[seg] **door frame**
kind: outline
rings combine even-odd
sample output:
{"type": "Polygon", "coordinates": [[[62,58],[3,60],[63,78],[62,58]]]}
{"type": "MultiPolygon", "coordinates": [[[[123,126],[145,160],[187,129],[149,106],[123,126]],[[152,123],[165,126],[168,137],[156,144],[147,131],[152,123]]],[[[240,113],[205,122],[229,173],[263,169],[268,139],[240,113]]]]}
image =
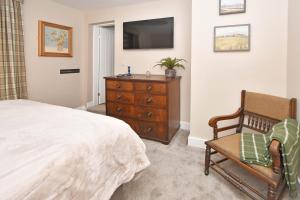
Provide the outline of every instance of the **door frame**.
{"type": "MultiPolygon", "coordinates": [[[[95,106],[98,105],[99,99],[98,101],[99,81],[99,75],[98,77],[99,69],[99,65],[98,67],[99,61],[99,55],[96,54],[99,53],[98,44],[96,44],[100,41],[98,39],[97,28],[100,26],[104,27],[107,26],[114,26],[115,28],[115,22],[113,21],[107,21],[109,22],[105,22],[93,24],[92,28],[93,46],[92,48],[93,52],[93,76],[92,74],[93,80],[93,84],[92,88],[93,94],[93,101],[92,99],[93,105],[89,105],[91,106],[95,106]]],[[[114,41],[116,40],[115,35],[114,33],[114,41]]],[[[115,47],[114,48],[115,50],[115,47]]]]}

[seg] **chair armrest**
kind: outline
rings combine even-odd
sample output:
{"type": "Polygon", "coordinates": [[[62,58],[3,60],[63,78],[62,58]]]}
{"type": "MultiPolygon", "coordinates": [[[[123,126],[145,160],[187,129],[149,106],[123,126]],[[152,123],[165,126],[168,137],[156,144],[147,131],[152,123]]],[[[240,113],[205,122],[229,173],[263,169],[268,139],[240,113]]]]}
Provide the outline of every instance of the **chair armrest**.
{"type": "Polygon", "coordinates": [[[281,173],[281,160],[280,147],[281,145],[279,141],[275,140],[273,140],[270,145],[269,147],[269,151],[272,157],[273,162],[273,166],[272,167],[274,172],[277,174],[281,173]]]}
{"type": "Polygon", "coordinates": [[[217,116],[210,119],[209,122],[209,126],[214,127],[212,128],[217,128],[217,123],[220,121],[229,120],[234,119],[240,117],[242,113],[242,109],[240,108],[238,111],[230,115],[217,116]]]}

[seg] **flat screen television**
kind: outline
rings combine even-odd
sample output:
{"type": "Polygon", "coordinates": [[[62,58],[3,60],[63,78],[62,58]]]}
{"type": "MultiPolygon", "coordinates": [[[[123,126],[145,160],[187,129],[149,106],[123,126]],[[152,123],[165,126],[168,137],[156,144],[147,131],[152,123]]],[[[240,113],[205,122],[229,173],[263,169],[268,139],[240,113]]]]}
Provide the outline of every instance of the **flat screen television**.
{"type": "Polygon", "coordinates": [[[125,22],[123,24],[123,49],[155,49],[174,48],[174,17],[168,17],[170,18],[165,18],[146,20],[141,21],[125,22]]]}

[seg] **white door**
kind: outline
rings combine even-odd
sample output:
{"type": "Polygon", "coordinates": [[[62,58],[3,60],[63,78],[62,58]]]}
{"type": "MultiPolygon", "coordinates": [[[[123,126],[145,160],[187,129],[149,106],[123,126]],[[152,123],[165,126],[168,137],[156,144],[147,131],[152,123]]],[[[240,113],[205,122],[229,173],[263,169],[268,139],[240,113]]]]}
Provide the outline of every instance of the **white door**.
{"type": "Polygon", "coordinates": [[[99,49],[99,69],[98,90],[98,103],[101,104],[105,103],[105,82],[104,77],[108,76],[112,76],[114,73],[114,27],[99,27],[99,35],[98,39],[99,49]]]}

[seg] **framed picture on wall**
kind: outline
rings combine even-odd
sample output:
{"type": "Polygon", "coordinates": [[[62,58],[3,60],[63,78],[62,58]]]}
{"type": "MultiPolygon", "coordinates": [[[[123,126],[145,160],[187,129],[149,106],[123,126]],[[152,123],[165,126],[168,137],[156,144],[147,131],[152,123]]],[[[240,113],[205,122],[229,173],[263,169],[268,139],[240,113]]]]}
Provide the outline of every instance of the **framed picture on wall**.
{"type": "Polygon", "coordinates": [[[251,36],[250,38],[251,30],[251,25],[249,24],[242,24],[240,25],[220,26],[215,27],[214,30],[214,51],[217,52],[231,52],[246,51],[250,51],[250,42],[251,36]]]}
{"type": "Polygon", "coordinates": [[[39,47],[38,52],[39,56],[58,57],[72,57],[72,53],[73,49],[72,44],[72,27],[65,26],[47,22],[43,21],[39,21],[39,47]]]}
{"type": "Polygon", "coordinates": [[[240,13],[245,13],[246,11],[246,0],[219,0],[219,15],[235,14],[240,13]]]}

